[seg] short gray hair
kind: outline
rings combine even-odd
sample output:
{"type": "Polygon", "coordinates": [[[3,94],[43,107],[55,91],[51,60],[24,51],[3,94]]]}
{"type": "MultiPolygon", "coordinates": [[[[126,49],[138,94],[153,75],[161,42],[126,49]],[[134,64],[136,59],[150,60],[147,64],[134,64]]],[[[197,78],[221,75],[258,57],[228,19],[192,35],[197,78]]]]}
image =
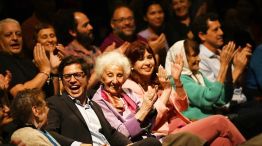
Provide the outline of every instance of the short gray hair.
{"type": "Polygon", "coordinates": [[[109,65],[116,65],[122,67],[124,71],[124,77],[127,79],[131,71],[131,66],[129,61],[127,57],[121,53],[117,51],[112,51],[110,52],[106,52],[101,55],[98,57],[97,57],[95,65],[95,72],[97,76],[98,79],[100,79],[103,73],[105,68],[109,65]]]}
{"type": "Polygon", "coordinates": [[[20,23],[16,20],[12,18],[7,18],[0,20],[0,32],[2,29],[2,25],[6,23],[12,22],[18,24],[20,27],[20,23]]]}

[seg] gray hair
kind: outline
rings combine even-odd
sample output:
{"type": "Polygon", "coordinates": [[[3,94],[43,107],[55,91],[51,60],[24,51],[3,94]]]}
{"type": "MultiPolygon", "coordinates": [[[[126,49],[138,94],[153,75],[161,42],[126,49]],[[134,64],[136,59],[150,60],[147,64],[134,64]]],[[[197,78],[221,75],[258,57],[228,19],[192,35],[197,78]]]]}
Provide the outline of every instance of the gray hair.
{"type": "Polygon", "coordinates": [[[110,51],[112,52],[108,52],[104,53],[98,57],[97,57],[95,65],[95,72],[97,76],[98,79],[100,79],[103,73],[105,68],[109,65],[116,65],[122,67],[124,71],[124,77],[127,79],[131,71],[131,66],[129,61],[127,57],[121,53],[117,51],[110,51]]]}
{"type": "Polygon", "coordinates": [[[20,27],[20,23],[16,20],[12,18],[7,18],[0,20],[0,32],[2,29],[2,25],[6,23],[12,22],[18,24],[20,27]]]}

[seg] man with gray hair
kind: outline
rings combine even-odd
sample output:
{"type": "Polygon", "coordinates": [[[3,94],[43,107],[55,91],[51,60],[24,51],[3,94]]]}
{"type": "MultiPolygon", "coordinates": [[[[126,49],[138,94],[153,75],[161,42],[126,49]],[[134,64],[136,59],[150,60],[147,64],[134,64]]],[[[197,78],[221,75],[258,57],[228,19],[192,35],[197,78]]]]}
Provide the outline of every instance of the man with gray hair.
{"type": "Polygon", "coordinates": [[[48,79],[51,71],[50,63],[46,55],[44,48],[40,46],[34,48],[34,63],[30,60],[24,57],[24,55],[22,52],[22,44],[23,46],[21,26],[15,19],[7,18],[0,21],[0,73],[5,75],[5,71],[8,70],[12,73],[12,79],[9,87],[9,91],[13,97],[20,91],[26,89],[38,88],[42,88],[48,79]]]}

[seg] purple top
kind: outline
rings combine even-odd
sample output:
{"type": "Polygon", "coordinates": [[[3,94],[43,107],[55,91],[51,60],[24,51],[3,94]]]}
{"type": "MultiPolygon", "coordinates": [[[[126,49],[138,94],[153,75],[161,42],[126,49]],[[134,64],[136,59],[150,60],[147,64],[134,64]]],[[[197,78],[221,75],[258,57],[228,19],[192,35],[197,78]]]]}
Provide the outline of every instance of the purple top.
{"type": "MultiPolygon", "coordinates": [[[[118,131],[128,137],[133,137],[140,133],[142,130],[140,126],[140,124],[135,117],[135,113],[134,115],[128,108],[125,108],[126,114],[125,112],[125,117],[124,114],[117,113],[117,110],[113,107],[111,103],[107,102],[102,96],[102,86],[99,86],[101,87],[97,90],[92,99],[94,101],[101,107],[106,118],[111,125],[113,127],[118,131]]],[[[123,89],[124,92],[139,106],[141,103],[137,95],[134,93],[129,89],[123,89]]]]}

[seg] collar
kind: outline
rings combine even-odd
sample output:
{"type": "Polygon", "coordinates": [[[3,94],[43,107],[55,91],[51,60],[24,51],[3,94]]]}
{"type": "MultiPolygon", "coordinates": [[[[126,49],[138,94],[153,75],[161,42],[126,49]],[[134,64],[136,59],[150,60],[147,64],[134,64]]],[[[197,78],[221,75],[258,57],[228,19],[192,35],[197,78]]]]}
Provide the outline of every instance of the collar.
{"type": "Polygon", "coordinates": [[[209,58],[219,58],[219,55],[216,54],[211,51],[205,46],[202,44],[200,44],[200,54],[203,56],[205,56],[209,58]]]}
{"type": "Polygon", "coordinates": [[[86,102],[87,103],[81,104],[80,100],[77,99],[69,95],[68,95],[74,103],[80,106],[86,108],[84,109],[89,109],[90,108],[91,100],[90,101],[88,97],[85,98],[87,99],[86,102]]]}

